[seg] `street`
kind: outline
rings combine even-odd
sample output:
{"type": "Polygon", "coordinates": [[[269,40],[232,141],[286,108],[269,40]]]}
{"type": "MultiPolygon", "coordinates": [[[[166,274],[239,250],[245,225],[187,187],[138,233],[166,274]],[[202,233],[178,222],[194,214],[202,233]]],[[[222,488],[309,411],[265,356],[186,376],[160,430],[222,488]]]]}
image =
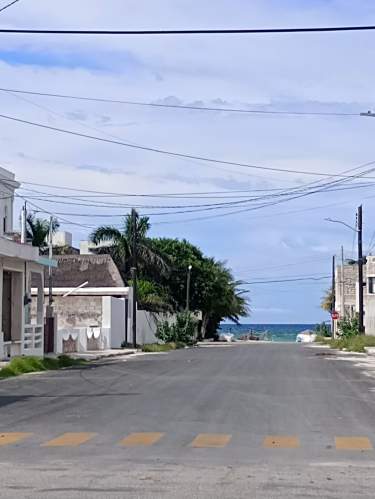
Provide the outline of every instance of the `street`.
{"type": "Polygon", "coordinates": [[[19,377],[0,382],[0,442],[2,497],[7,498],[97,498],[107,497],[178,498],[293,498],[308,497],[337,498],[374,497],[375,493],[375,406],[375,380],[354,362],[325,349],[293,344],[254,344],[249,345],[213,346],[102,361],[86,367],[19,377]]]}

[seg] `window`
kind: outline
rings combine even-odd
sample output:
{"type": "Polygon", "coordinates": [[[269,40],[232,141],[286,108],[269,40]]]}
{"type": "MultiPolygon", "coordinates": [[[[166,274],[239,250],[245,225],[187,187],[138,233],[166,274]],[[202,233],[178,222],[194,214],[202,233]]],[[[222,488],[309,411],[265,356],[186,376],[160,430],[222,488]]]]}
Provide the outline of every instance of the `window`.
{"type": "Polygon", "coordinates": [[[368,293],[370,294],[374,294],[375,292],[375,277],[368,277],[368,293]]]}

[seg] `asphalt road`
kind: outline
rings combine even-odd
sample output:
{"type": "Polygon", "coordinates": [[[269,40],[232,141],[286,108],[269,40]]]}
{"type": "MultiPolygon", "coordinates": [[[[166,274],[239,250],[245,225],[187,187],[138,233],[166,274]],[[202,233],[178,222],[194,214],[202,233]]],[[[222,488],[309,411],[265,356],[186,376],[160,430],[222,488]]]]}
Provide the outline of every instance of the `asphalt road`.
{"type": "Polygon", "coordinates": [[[297,345],[252,344],[188,349],[164,354],[138,356],[99,363],[87,367],[20,377],[0,382],[0,478],[2,498],[213,498],[375,498],[375,379],[361,366],[362,356],[355,363],[343,355],[337,356],[326,350],[297,345]]]}

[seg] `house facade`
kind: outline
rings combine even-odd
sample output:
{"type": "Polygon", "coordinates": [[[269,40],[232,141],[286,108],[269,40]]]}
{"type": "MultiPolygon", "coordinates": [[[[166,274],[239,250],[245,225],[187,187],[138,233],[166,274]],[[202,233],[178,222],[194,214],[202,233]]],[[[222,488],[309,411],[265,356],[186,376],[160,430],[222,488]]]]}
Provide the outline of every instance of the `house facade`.
{"type": "Polygon", "coordinates": [[[48,265],[48,261],[40,257],[38,249],[26,244],[21,244],[13,231],[14,202],[15,192],[19,185],[15,178],[14,174],[0,167],[0,304],[1,331],[0,336],[0,358],[4,359],[17,355],[43,355],[44,347],[44,321],[43,298],[44,266],[48,265]],[[32,279],[36,284],[36,293],[33,299],[31,296],[31,283],[32,279]],[[31,312],[33,300],[36,312],[33,318],[31,312]]]}
{"type": "MultiPolygon", "coordinates": [[[[354,317],[359,311],[359,305],[358,300],[359,292],[358,269],[358,265],[355,263],[336,267],[335,278],[335,309],[339,314],[340,319],[344,317],[354,317]]],[[[363,273],[364,319],[365,335],[375,335],[375,256],[366,256],[366,263],[363,267],[363,273]]],[[[335,321],[335,326],[334,331],[337,332],[337,321],[335,321]]]]}

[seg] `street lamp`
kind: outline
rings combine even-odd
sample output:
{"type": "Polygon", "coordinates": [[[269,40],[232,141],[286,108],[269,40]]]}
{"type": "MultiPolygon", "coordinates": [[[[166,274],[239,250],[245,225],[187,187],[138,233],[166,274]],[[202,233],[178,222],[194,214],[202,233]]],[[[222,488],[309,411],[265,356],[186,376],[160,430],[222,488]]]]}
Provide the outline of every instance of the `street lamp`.
{"type": "Polygon", "coordinates": [[[191,275],[192,265],[189,265],[188,268],[187,277],[186,296],[186,310],[188,313],[190,306],[189,308],[190,296],[190,287],[191,275]]]}
{"type": "Polygon", "coordinates": [[[353,231],[357,233],[358,239],[358,284],[359,282],[358,301],[359,311],[358,330],[359,334],[364,334],[364,312],[363,279],[363,265],[364,261],[363,259],[362,238],[362,205],[358,207],[357,216],[357,229],[344,222],[339,220],[335,220],[330,218],[325,218],[326,221],[337,223],[341,224],[349,228],[353,231]]]}

